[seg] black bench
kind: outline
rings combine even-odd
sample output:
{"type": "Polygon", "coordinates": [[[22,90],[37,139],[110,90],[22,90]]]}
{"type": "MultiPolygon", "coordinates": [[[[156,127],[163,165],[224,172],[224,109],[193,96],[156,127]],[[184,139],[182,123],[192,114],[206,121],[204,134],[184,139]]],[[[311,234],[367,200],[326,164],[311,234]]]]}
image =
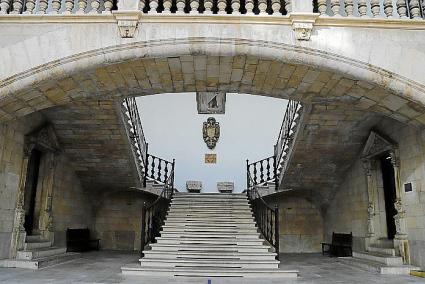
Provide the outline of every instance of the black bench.
{"type": "Polygon", "coordinates": [[[332,237],[332,243],[322,243],[322,255],[329,254],[329,256],[343,257],[352,256],[352,241],[353,243],[352,233],[348,234],[341,233],[337,233],[333,232],[332,237]]]}
{"type": "Polygon", "coordinates": [[[67,245],[67,251],[76,252],[80,252],[92,250],[99,250],[99,239],[91,239],[90,236],[90,232],[88,228],[80,229],[70,229],[68,228],[66,233],[67,245]]]}

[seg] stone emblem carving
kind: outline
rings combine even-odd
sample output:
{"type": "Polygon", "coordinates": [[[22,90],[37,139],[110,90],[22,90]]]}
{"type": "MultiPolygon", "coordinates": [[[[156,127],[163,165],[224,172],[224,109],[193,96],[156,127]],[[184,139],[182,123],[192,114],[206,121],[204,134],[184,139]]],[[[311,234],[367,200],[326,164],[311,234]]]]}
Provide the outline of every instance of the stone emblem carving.
{"type": "Polygon", "coordinates": [[[192,192],[197,193],[201,192],[202,188],[202,182],[200,181],[186,181],[186,188],[188,192],[192,192]]]}
{"type": "Polygon", "coordinates": [[[203,123],[203,138],[209,149],[211,149],[211,150],[215,148],[220,136],[220,126],[218,122],[216,122],[216,119],[212,117],[209,117],[206,122],[203,123]]]}
{"type": "Polygon", "coordinates": [[[296,39],[299,40],[303,40],[307,41],[310,40],[311,34],[313,27],[313,23],[307,22],[294,22],[292,25],[293,30],[295,34],[296,39]]]}
{"type": "Polygon", "coordinates": [[[232,182],[217,182],[217,190],[221,193],[232,193],[234,189],[234,183],[232,182]]]}

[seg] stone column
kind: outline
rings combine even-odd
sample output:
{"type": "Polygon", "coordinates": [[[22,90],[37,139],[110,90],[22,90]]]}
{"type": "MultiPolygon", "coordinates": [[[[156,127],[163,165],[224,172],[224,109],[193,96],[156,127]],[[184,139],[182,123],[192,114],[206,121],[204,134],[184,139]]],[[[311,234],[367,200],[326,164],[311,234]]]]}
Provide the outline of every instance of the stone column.
{"type": "Polygon", "coordinates": [[[47,167],[48,171],[44,179],[43,185],[45,193],[45,197],[43,201],[42,208],[39,225],[40,231],[42,238],[47,240],[54,241],[52,208],[54,182],[57,160],[57,154],[52,152],[48,152],[50,153],[46,154],[48,158],[48,162],[47,167]]]}
{"type": "Polygon", "coordinates": [[[299,0],[291,0],[291,13],[295,12],[296,13],[313,13],[313,1],[299,0]]]}
{"type": "Polygon", "coordinates": [[[19,186],[17,189],[17,194],[15,210],[13,226],[12,231],[10,251],[10,258],[15,258],[18,250],[22,249],[24,245],[26,236],[26,232],[24,226],[25,217],[24,202],[25,189],[26,185],[28,166],[29,161],[31,153],[35,145],[31,144],[25,146],[24,151],[24,156],[21,165],[19,186]]]}
{"type": "Polygon", "coordinates": [[[406,217],[406,213],[404,207],[402,189],[400,175],[400,163],[398,149],[394,149],[394,150],[390,152],[391,160],[394,169],[394,173],[396,192],[396,200],[394,204],[397,214],[394,216],[396,228],[396,233],[395,237],[394,242],[395,249],[399,252],[400,256],[402,256],[404,263],[410,264],[410,253],[408,240],[407,235],[406,217]]]}
{"type": "Polygon", "coordinates": [[[368,205],[367,209],[368,215],[367,220],[367,224],[368,232],[366,238],[366,250],[372,241],[375,235],[374,223],[375,209],[375,201],[373,173],[373,162],[369,159],[365,159],[363,160],[362,161],[363,167],[366,175],[367,183],[368,205]]]}

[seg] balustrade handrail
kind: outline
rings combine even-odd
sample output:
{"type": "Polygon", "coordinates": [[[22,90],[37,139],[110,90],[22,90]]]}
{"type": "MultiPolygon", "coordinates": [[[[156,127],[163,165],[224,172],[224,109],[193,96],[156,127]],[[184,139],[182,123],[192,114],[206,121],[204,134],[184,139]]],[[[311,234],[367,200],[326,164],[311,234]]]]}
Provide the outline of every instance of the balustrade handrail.
{"type": "Polygon", "coordinates": [[[277,255],[276,258],[279,259],[279,210],[277,205],[273,208],[263,199],[261,195],[258,191],[258,185],[255,184],[249,171],[247,173],[247,196],[252,208],[257,225],[261,232],[263,236],[274,248],[277,255]]]}
{"type": "Polygon", "coordinates": [[[247,168],[248,174],[249,172],[252,177],[251,172],[251,168],[254,176],[252,179],[254,185],[264,185],[274,181],[275,189],[277,189],[277,163],[276,156],[272,156],[257,161],[250,164],[248,159],[247,162],[247,168]]]}
{"type": "Polygon", "coordinates": [[[171,199],[173,198],[175,189],[174,188],[174,160],[173,162],[173,168],[169,176],[163,185],[163,189],[158,197],[150,205],[143,204],[142,210],[141,225],[141,250],[140,254],[143,258],[143,251],[146,245],[155,241],[155,238],[159,236],[161,230],[168,211],[171,203],[171,199]]]}
{"type": "Polygon", "coordinates": [[[276,145],[275,143],[274,150],[277,161],[278,167],[279,170],[279,165],[282,164],[285,151],[286,147],[288,147],[290,142],[292,133],[291,132],[295,126],[296,120],[300,114],[299,111],[301,107],[301,103],[297,101],[292,101],[291,99],[288,103],[277,140],[276,145]]]}

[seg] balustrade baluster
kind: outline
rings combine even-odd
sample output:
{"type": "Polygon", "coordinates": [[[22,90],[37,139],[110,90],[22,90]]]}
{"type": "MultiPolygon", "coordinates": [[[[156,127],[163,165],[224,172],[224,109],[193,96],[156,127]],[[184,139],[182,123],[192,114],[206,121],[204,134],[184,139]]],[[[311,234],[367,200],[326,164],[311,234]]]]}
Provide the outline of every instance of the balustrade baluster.
{"type": "Polygon", "coordinates": [[[263,161],[261,161],[260,164],[260,183],[263,183],[264,181],[264,174],[263,161]]]}
{"type": "Polygon", "coordinates": [[[25,4],[25,12],[24,10],[23,14],[33,14],[34,10],[36,5],[35,0],[27,0],[25,4]]]}
{"type": "Polygon", "coordinates": [[[206,0],[204,1],[204,5],[205,11],[202,13],[207,14],[212,14],[213,1],[211,0],[206,0]]]}
{"type": "Polygon", "coordinates": [[[48,7],[48,0],[40,0],[39,3],[38,14],[46,14],[46,11],[48,7]]]}
{"type": "Polygon", "coordinates": [[[384,0],[384,12],[386,16],[386,17],[391,18],[393,18],[393,4],[392,0],[384,0]]]}
{"type": "Polygon", "coordinates": [[[61,8],[61,0],[52,0],[51,4],[52,10],[50,13],[51,14],[58,14],[61,8]]]}
{"type": "Polygon", "coordinates": [[[245,3],[245,9],[247,10],[246,14],[249,15],[255,14],[253,13],[254,5],[254,0],[246,0],[245,3]]]}
{"type": "Polygon", "coordinates": [[[7,14],[10,7],[10,4],[11,0],[1,0],[0,3],[0,14],[7,14]]]}
{"type": "Polygon", "coordinates": [[[150,156],[152,160],[151,165],[151,178],[153,178],[154,180],[155,176],[155,158],[154,156],[150,156]]]}
{"type": "Polygon", "coordinates": [[[139,8],[141,12],[142,10],[142,13],[146,5],[146,0],[140,0],[139,4],[139,8]]]}
{"type": "Polygon", "coordinates": [[[327,9],[327,1],[325,0],[318,0],[318,10],[321,16],[326,16],[327,14],[326,15],[327,9]]]}
{"type": "Polygon", "coordinates": [[[335,17],[337,17],[341,16],[339,10],[340,12],[340,1],[338,0],[331,0],[331,9],[335,17]]]}
{"type": "Polygon", "coordinates": [[[416,19],[417,19],[421,18],[421,14],[419,2],[418,0],[410,0],[409,4],[410,14],[411,18],[416,19]]]}
{"type": "Polygon", "coordinates": [[[256,164],[253,164],[253,168],[254,168],[253,172],[254,178],[253,177],[254,183],[255,186],[257,183],[257,169],[256,164]]]}
{"type": "Polygon", "coordinates": [[[378,0],[372,0],[370,1],[371,9],[371,10],[373,17],[378,17],[380,14],[380,1],[378,0]]]}
{"type": "Polygon", "coordinates": [[[11,14],[20,14],[22,11],[23,4],[23,0],[13,0],[13,5],[12,3],[13,9],[10,13],[11,14]]]}
{"type": "Polygon", "coordinates": [[[226,14],[226,11],[225,10],[227,6],[227,1],[225,0],[217,0],[218,15],[219,14],[226,14]]]}
{"type": "Polygon", "coordinates": [[[149,7],[150,9],[148,13],[151,14],[157,14],[157,10],[159,3],[159,1],[157,0],[150,0],[149,3],[149,7]]]}
{"type": "Polygon", "coordinates": [[[199,4],[199,0],[191,0],[190,3],[191,11],[190,9],[190,14],[197,14],[198,12],[199,4]]]}
{"type": "Polygon", "coordinates": [[[367,15],[367,1],[365,0],[359,0],[358,5],[358,10],[360,17],[366,17],[367,15]]]}
{"type": "Polygon", "coordinates": [[[267,11],[267,0],[258,0],[258,8],[260,12],[258,13],[261,15],[265,15],[267,14],[266,9],[267,11]]]}
{"type": "Polygon", "coordinates": [[[64,14],[72,14],[72,11],[74,7],[74,0],[66,0],[65,3],[65,10],[61,13],[64,14]]]}
{"type": "Polygon", "coordinates": [[[240,8],[240,0],[233,0],[231,1],[232,13],[233,15],[237,15],[241,14],[239,10],[240,8]]]}
{"type": "Polygon", "coordinates": [[[273,15],[279,15],[280,13],[281,5],[280,0],[272,0],[271,9],[272,7],[273,15]]]}
{"type": "Polygon", "coordinates": [[[165,161],[164,176],[165,183],[168,179],[168,166],[169,162],[167,161],[165,161]]]}
{"type": "Polygon", "coordinates": [[[266,177],[269,182],[270,179],[270,173],[271,175],[270,171],[270,167],[271,169],[270,164],[270,158],[268,158],[266,163],[267,163],[266,167],[267,173],[266,172],[266,177]]]}
{"type": "MultiPolygon", "coordinates": [[[[288,14],[292,12],[292,0],[285,0],[284,4],[287,15],[288,14]]],[[[280,2],[279,0],[279,4],[280,6],[280,2]]]]}
{"type": "Polygon", "coordinates": [[[397,11],[401,19],[402,18],[407,18],[407,9],[406,0],[397,0],[396,4],[397,6],[397,11]]]}
{"type": "Polygon", "coordinates": [[[353,0],[345,0],[345,11],[348,17],[352,17],[353,16],[354,6],[353,0]]]}
{"type": "Polygon", "coordinates": [[[184,14],[185,2],[185,0],[177,0],[176,4],[177,8],[177,9],[176,13],[179,14],[184,14]]]}
{"type": "Polygon", "coordinates": [[[111,0],[105,0],[104,2],[104,6],[105,10],[101,13],[106,14],[110,14],[111,12],[111,10],[113,6],[113,1],[111,0]]]}
{"type": "Polygon", "coordinates": [[[85,14],[85,10],[87,6],[87,0],[78,0],[78,11],[75,13],[80,14],[85,14]]]}
{"type": "Polygon", "coordinates": [[[158,169],[157,180],[160,181],[161,181],[161,171],[162,167],[161,166],[162,162],[159,158],[158,169]]]}

